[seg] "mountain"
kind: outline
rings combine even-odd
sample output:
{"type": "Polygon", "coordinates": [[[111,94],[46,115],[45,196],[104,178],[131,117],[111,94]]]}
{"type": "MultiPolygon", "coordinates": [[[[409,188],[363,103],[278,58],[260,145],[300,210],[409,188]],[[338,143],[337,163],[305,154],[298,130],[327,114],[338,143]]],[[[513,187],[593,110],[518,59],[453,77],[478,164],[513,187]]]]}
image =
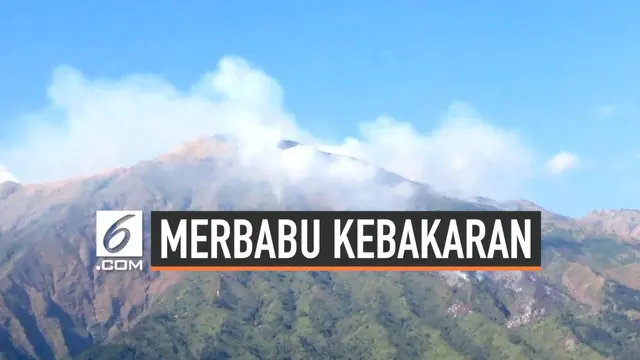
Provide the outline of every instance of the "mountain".
{"type": "MultiPolygon", "coordinates": [[[[573,219],[555,214],[527,201],[499,202],[481,198],[462,200],[439,195],[430,188],[377,168],[372,176],[360,176],[371,169],[368,164],[324,152],[304,174],[295,161],[290,165],[297,178],[284,178],[273,163],[255,162],[233,138],[202,138],[160,157],[125,169],[116,169],[89,177],[39,185],[0,183],[0,359],[408,359],[640,359],[640,246],[622,234],[619,217],[602,215],[573,219]],[[417,272],[401,273],[156,273],[148,272],[106,273],[95,270],[94,226],[95,210],[121,208],[152,210],[301,209],[397,208],[423,210],[540,209],[544,214],[543,271],[539,273],[508,272],[504,273],[417,272]]],[[[274,151],[290,160],[318,153],[295,142],[282,142],[274,151]]]]}
{"type": "Polygon", "coordinates": [[[629,241],[640,241],[640,210],[628,209],[593,211],[583,218],[582,222],[595,226],[615,235],[618,239],[629,241]]]}

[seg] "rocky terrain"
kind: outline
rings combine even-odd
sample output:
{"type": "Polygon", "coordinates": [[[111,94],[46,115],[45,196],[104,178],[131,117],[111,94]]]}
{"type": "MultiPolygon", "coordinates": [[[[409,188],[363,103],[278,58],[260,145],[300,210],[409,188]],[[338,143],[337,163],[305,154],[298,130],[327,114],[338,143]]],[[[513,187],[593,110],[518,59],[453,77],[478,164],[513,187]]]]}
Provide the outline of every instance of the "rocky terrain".
{"type": "Polygon", "coordinates": [[[581,219],[581,222],[588,224],[601,229],[613,235],[620,240],[633,241],[640,241],[640,210],[632,209],[620,209],[618,210],[614,210],[594,211],[581,219]]]}
{"type": "MultiPolygon", "coordinates": [[[[302,180],[278,177],[273,168],[248,161],[233,141],[216,137],[200,139],[157,159],[85,178],[38,185],[0,184],[0,359],[432,359],[640,359],[640,212],[634,210],[595,212],[582,219],[566,218],[526,201],[499,203],[486,199],[463,201],[436,194],[426,185],[413,183],[377,168],[372,176],[358,176],[371,170],[369,166],[328,154],[319,156],[323,169],[302,180]],[[153,273],[149,272],[109,273],[95,271],[94,210],[119,208],[152,210],[279,209],[415,209],[419,210],[538,209],[544,213],[543,271],[539,273],[319,273],[153,273]],[[360,178],[355,182],[345,181],[343,177],[360,178]]],[[[276,152],[307,156],[301,145],[286,141],[276,152]]]]}

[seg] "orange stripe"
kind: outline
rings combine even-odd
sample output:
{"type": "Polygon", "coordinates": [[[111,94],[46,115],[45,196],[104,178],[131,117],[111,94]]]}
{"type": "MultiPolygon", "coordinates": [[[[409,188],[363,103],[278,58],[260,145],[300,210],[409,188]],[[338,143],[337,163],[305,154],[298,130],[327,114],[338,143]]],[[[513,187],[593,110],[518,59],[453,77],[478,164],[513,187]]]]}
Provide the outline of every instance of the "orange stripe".
{"type": "Polygon", "coordinates": [[[151,271],[171,271],[194,272],[208,271],[219,272],[260,271],[260,272],[269,271],[299,272],[308,271],[350,272],[377,271],[385,272],[438,271],[541,271],[543,267],[539,266],[526,267],[520,266],[494,266],[490,267],[482,266],[466,266],[454,267],[432,266],[401,266],[397,267],[377,266],[353,266],[345,267],[323,266],[311,266],[307,267],[301,266],[297,267],[285,266],[265,266],[245,267],[223,266],[152,266],[151,271]]]}

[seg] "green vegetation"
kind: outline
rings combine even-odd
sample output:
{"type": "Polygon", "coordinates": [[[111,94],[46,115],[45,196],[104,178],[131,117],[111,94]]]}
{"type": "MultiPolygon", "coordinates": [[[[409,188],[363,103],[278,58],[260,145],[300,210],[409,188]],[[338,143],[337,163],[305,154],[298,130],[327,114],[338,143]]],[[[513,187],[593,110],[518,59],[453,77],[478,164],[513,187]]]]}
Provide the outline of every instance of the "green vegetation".
{"type": "Polygon", "coordinates": [[[569,328],[553,316],[512,329],[505,327],[509,305],[499,299],[507,299],[506,292],[497,286],[489,288],[488,282],[471,281],[460,287],[452,287],[443,282],[438,274],[412,273],[318,273],[295,273],[194,274],[166,293],[153,309],[130,330],[113,339],[112,343],[95,347],[81,355],[78,359],[233,359],[554,359],[603,359],[608,352],[588,345],[589,339],[577,340],[569,328]],[[451,311],[451,305],[462,304],[463,310],[451,311]]]}
{"type": "MultiPolygon", "coordinates": [[[[481,281],[470,275],[468,280],[449,283],[438,273],[309,273],[242,273],[190,274],[178,285],[165,292],[155,305],[128,331],[121,333],[110,341],[92,348],[79,356],[78,360],[137,359],[371,359],[548,359],[637,359],[640,355],[640,320],[625,315],[625,311],[640,309],[640,292],[610,280],[604,284],[601,296],[601,311],[595,314],[567,295],[567,291],[550,276],[522,277],[512,286],[486,275],[481,281]]],[[[547,258],[549,275],[557,271],[569,273],[566,259],[557,255],[547,258]]],[[[585,271],[584,279],[591,279],[590,268],[581,265],[572,268],[572,272],[585,271]]]]}

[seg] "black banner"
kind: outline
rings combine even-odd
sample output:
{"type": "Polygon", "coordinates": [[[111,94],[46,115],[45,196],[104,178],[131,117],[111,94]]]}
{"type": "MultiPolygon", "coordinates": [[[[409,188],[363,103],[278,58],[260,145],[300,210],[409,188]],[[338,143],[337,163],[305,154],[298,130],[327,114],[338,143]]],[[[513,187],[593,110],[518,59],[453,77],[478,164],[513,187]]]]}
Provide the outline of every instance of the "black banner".
{"type": "Polygon", "coordinates": [[[151,266],[153,270],[181,270],[231,271],[274,270],[290,271],[303,270],[333,271],[346,270],[404,270],[539,270],[541,265],[541,213],[529,211],[509,212],[505,211],[453,212],[374,212],[364,211],[322,212],[264,211],[201,212],[193,211],[157,211],[151,213],[151,266]]]}

